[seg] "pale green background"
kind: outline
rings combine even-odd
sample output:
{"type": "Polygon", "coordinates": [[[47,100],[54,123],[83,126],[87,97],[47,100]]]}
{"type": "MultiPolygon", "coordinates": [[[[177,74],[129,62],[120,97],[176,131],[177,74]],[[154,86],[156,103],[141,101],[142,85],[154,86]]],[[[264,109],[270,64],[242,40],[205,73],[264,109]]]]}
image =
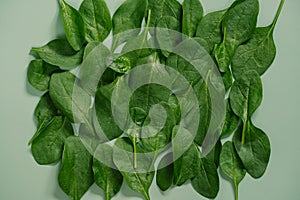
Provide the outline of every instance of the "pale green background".
{"type": "MultiPolygon", "coordinates": [[[[62,31],[59,17],[57,0],[0,0],[0,89],[1,93],[0,102],[0,130],[1,134],[0,143],[0,200],[48,200],[69,199],[59,189],[56,179],[59,166],[39,166],[34,162],[27,143],[36,129],[32,118],[34,107],[38,101],[38,97],[29,92],[26,82],[26,68],[32,57],[28,55],[31,46],[39,46],[60,35],[62,31]]],[[[300,192],[299,183],[300,177],[299,168],[300,160],[299,155],[300,151],[299,114],[300,93],[299,95],[300,77],[299,57],[300,35],[300,0],[287,0],[275,31],[275,38],[278,49],[278,54],[272,68],[263,76],[264,92],[264,99],[262,105],[255,114],[254,120],[255,124],[263,129],[269,135],[272,146],[271,160],[266,173],[260,180],[254,180],[247,175],[245,181],[240,184],[240,200],[262,199],[267,200],[300,200],[300,192]]],[[[163,194],[153,185],[150,192],[152,199],[177,200],[183,199],[190,200],[203,199],[188,185],[170,190],[163,194]]],[[[271,22],[280,0],[261,0],[261,13],[259,17],[259,25],[266,25],[271,22]]],[[[223,8],[231,3],[231,0],[202,0],[206,12],[223,8]]],[[[230,183],[221,179],[220,192],[216,200],[233,200],[233,193],[230,183]]],[[[94,185],[82,199],[87,200],[103,199],[101,190],[94,185]]],[[[140,196],[130,191],[127,187],[124,187],[115,199],[140,199],[140,196]]],[[[109,2],[109,6],[113,11],[123,0],[114,0],[109,2]]],[[[80,0],[67,1],[78,8],[80,0]]]]}

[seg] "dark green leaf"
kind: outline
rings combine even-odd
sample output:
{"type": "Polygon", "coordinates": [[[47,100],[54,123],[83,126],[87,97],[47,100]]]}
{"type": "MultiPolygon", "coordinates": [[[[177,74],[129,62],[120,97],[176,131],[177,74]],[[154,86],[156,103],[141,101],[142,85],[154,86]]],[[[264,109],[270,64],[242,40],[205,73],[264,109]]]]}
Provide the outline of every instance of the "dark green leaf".
{"type": "Polygon", "coordinates": [[[175,18],[179,21],[181,21],[182,15],[182,7],[178,1],[176,0],[148,0],[149,2],[148,9],[151,10],[151,16],[150,27],[156,27],[158,21],[164,16],[170,16],[175,18]]]}
{"type": "Polygon", "coordinates": [[[181,25],[179,20],[173,17],[169,16],[164,16],[157,21],[156,38],[159,45],[162,50],[162,54],[166,57],[168,57],[169,53],[164,50],[172,51],[175,46],[181,41],[181,35],[179,32],[181,28],[181,25]]]}
{"type": "Polygon", "coordinates": [[[219,178],[217,170],[215,163],[205,158],[201,158],[203,159],[199,159],[200,163],[200,169],[198,175],[194,178],[192,180],[192,185],[195,190],[196,191],[201,195],[207,198],[214,199],[217,195],[219,191],[219,178]]]}
{"type": "Polygon", "coordinates": [[[44,91],[48,90],[49,86],[50,77],[53,72],[57,70],[58,70],[58,68],[47,63],[43,62],[43,60],[32,60],[28,66],[27,75],[28,82],[36,89],[40,91],[44,91]]]}
{"type": "Polygon", "coordinates": [[[198,0],[184,0],[182,6],[183,10],[182,25],[182,33],[188,35],[186,36],[192,37],[195,35],[198,25],[203,16],[203,8],[200,1],[198,0]]]}
{"type": "Polygon", "coordinates": [[[215,163],[215,164],[218,169],[219,164],[219,160],[222,147],[222,144],[220,140],[218,140],[213,148],[205,157],[207,159],[215,163]]]}
{"type": "Polygon", "coordinates": [[[233,139],[235,147],[239,156],[241,159],[244,166],[249,174],[254,178],[260,178],[264,173],[267,167],[270,157],[270,143],[268,137],[261,129],[257,128],[248,120],[247,124],[240,128],[236,131],[233,139]],[[244,134],[244,139],[243,137],[244,134]]]}
{"type": "Polygon", "coordinates": [[[223,123],[222,128],[221,135],[220,137],[224,138],[229,136],[236,130],[238,126],[240,121],[239,117],[235,115],[231,108],[231,106],[228,98],[226,108],[226,116],[223,123]]]}
{"type": "Polygon", "coordinates": [[[243,120],[243,122],[246,122],[248,118],[250,118],[252,115],[260,105],[262,101],[262,83],[260,77],[256,72],[252,70],[253,71],[247,71],[241,76],[237,79],[235,81],[231,89],[230,94],[230,101],[231,107],[235,114],[243,120]]]}
{"type": "Polygon", "coordinates": [[[226,72],[228,69],[236,49],[239,45],[245,42],[250,39],[255,30],[256,26],[257,18],[259,10],[259,4],[258,0],[236,0],[230,7],[225,14],[222,23],[222,28],[224,36],[223,37],[223,42],[217,47],[215,57],[219,66],[220,72],[226,72]]]}
{"type": "Polygon", "coordinates": [[[37,48],[32,48],[31,51],[35,52],[46,62],[50,64],[64,68],[71,68],[77,66],[82,62],[83,50],[78,51],[74,51],[66,39],[56,39],[41,47],[37,48]]]}
{"type": "Polygon", "coordinates": [[[148,2],[147,0],[138,0],[140,1],[132,0],[126,0],[117,10],[114,14],[113,17],[112,21],[113,25],[113,34],[114,36],[112,50],[116,50],[116,47],[134,37],[138,35],[139,31],[138,29],[141,28],[142,21],[146,13],[147,6],[148,2]]]}
{"type": "Polygon", "coordinates": [[[116,165],[121,172],[128,186],[133,190],[143,195],[146,200],[150,200],[149,189],[152,183],[154,176],[153,168],[152,163],[152,158],[150,158],[145,154],[144,154],[142,149],[137,146],[137,157],[135,161],[134,160],[134,151],[133,145],[129,138],[118,138],[115,143],[113,151],[113,160],[116,165]]]}
{"type": "Polygon", "coordinates": [[[281,11],[284,2],[282,0],[272,24],[266,27],[256,28],[254,33],[250,40],[246,43],[241,45],[237,48],[236,52],[232,60],[232,67],[233,73],[235,77],[239,77],[239,75],[245,71],[250,70],[254,70],[260,75],[264,74],[274,61],[276,54],[276,49],[273,37],[273,33],[276,23],[281,11]]]}
{"type": "Polygon", "coordinates": [[[73,200],[79,200],[85,193],[94,182],[93,177],[92,164],[93,158],[91,154],[87,151],[80,138],[75,136],[70,136],[65,140],[65,144],[62,159],[62,163],[61,168],[59,172],[58,178],[59,184],[62,190],[73,200]]]}
{"type": "Polygon", "coordinates": [[[49,91],[51,99],[57,108],[72,122],[83,122],[87,123],[89,118],[89,111],[91,103],[91,99],[89,95],[80,87],[76,81],[76,77],[72,73],[68,72],[58,73],[52,75],[50,82],[50,87],[49,91]]]}
{"type": "Polygon", "coordinates": [[[237,198],[238,200],[238,186],[239,184],[243,179],[246,173],[246,171],[238,155],[237,154],[233,144],[231,144],[233,143],[228,141],[223,145],[220,157],[220,167],[222,171],[227,176],[231,179],[234,185],[235,189],[236,200],[237,198]]]}
{"type": "Polygon", "coordinates": [[[31,148],[33,156],[37,163],[44,165],[50,164],[58,162],[61,158],[62,155],[64,142],[67,137],[73,134],[73,130],[71,125],[69,121],[65,118],[58,116],[59,117],[54,117],[52,121],[46,126],[32,142],[32,144],[31,148]]]}
{"type": "Polygon", "coordinates": [[[85,28],[83,19],[78,11],[69,5],[63,0],[61,2],[61,15],[66,35],[67,39],[74,50],[79,51],[85,42],[84,29],[85,28]]]}
{"type": "Polygon", "coordinates": [[[160,162],[158,166],[156,177],[156,183],[161,190],[164,191],[165,191],[170,188],[170,187],[173,183],[173,169],[173,157],[172,153],[169,153],[163,157],[160,162]]]}
{"type": "Polygon", "coordinates": [[[117,169],[116,171],[116,167],[113,162],[113,148],[110,146],[106,144],[100,144],[97,148],[94,155],[93,166],[93,168],[95,183],[106,192],[105,193],[106,200],[109,200],[120,191],[122,185],[123,179],[122,175],[117,169]]]}
{"type": "Polygon", "coordinates": [[[209,52],[211,52],[215,46],[217,44],[221,43],[222,39],[221,23],[223,19],[224,13],[225,15],[226,10],[220,10],[222,11],[217,11],[209,13],[203,17],[199,24],[197,29],[196,36],[204,39],[208,42],[209,46],[209,52]]]}
{"type": "Polygon", "coordinates": [[[97,119],[104,133],[109,140],[111,140],[120,136],[123,132],[118,126],[115,122],[114,119],[111,108],[111,99],[112,93],[115,88],[117,85],[118,81],[116,81],[112,83],[111,84],[100,87],[97,92],[95,98],[95,106],[97,119]]]}
{"type": "Polygon", "coordinates": [[[85,25],[85,35],[86,41],[90,42],[93,41],[97,41],[101,42],[107,37],[110,32],[112,27],[112,23],[111,19],[110,12],[104,0],[84,0],[81,5],[79,9],[79,11],[84,21],[85,25]]]}

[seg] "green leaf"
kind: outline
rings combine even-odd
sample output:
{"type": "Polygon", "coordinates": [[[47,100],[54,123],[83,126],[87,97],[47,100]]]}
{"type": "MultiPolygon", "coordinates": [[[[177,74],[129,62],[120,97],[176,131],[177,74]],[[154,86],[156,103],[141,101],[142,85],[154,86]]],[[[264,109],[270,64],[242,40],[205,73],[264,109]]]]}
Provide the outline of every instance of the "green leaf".
{"type": "Polygon", "coordinates": [[[224,36],[222,44],[218,45],[216,51],[215,57],[219,66],[220,72],[226,72],[228,69],[232,59],[237,47],[251,38],[255,30],[256,26],[257,18],[259,10],[259,4],[258,0],[236,0],[230,7],[225,14],[222,23],[222,28],[224,36]]]}
{"type": "Polygon", "coordinates": [[[87,42],[97,41],[102,42],[109,34],[112,28],[112,23],[111,19],[110,12],[104,0],[84,0],[81,5],[79,9],[79,11],[83,19],[85,26],[85,37],[87,42]]]}
{"type": "MultiPolygon", "coordinates": [[[[190,179],[196,177],[200,170],[200,153],[198,148],[196,144],[192,144],[188,150],[178,159],[174,161],[174,185],[179,186],[180,186],[190,179]]],[[[173,154],[177,154],[175,153],[178,152],[176,144],[173,143],[173,154]]]]}
{"type": "Polygon", "coordinates": [[[58,73],[52,75],[50,82],[50,88],[49,90],[50,96],[55,106],[72,122],[81,122],[88,123],[90,106],[91,104],[91,97],[80,87],[76,81],[76,77],[72,73],[68,72],[58,73]]]}
{"type": "Polygon", "coordinates": [[[86,47],[85,47],[83,56],[83,60],[86,60],[87,56],[99,45],[101,45],[101,42],[95,41],[91,42],[89,42],[86,47]]]}
{"type": "Polygon", "coordinates": [[[115,122],[112,114],[111,105],[111,99],[112,93],[115,88],[117,85],[118,81],[116,79],[116,81],[110,84],[106,85],[100,87],[96,93],[95,100],[95,106],[97,119],[103,131],[107,138],[107,139],[111,140],[120,136],[123,132],[118,126],[115,122]]]}
{"type": "Polygon", "coordinates": [[[240,122],[240,120],[238,116],[236,116],[232,110],[229,100],[230,99],[227,99],[226,108],[226,115],[222,126],[221,135],[220,137],[223,138],[230,136],[237,128],[240,122]]]}
{"type": "Polygon", "coordinates": [[[113,16],[112,20],[113,28],[113,34],[114,36],[112,48],[113,51],[122,43],[127,41],[136,36],[137,36],[140,31],[137,29],[141,28],[142,21],[146,13],[148,2],[147,0],[138,0],[140,1],[132,0],[126,0],[116,11],[113,16]]]}
{"type": "Polygon", "coordinates": [[[41,47],[35,47],[30,50],[34,52],[35,52],[46,62],[52,65],[59,66],[59,67],[69,69],[77,66],[82,63],[83,50],[78,51],[78,52],[73,50],[73,49],[70,45],[67,40],[63,39],[56,39],[51,41],[47,44],[41,47]]]}
{"type": "Polygon", "coordinates": [[[128,186],[133,190],[143,195],[146,200],[150,200],[149,189],[152,183],[154,176],[153,165],[152,158],[149,158],[137,144],[137,150],[138,156],[136,160],[136,164],[134,164],[134,156],[133,154],[134,150],[132,142],[129,138],[118,138],[115,143],[113,150],[113,160],[116,165],[121,172],[128,186]]]}
{"type": "Polygon", "coordinates": [[[238,154],[241,159],[244,166],[248,173],[254,178],[259,178],[265,173],[270,157],[270,142],[267,135],[260,129],[254,126],[251,121],[248,121],[244,128],[239,128],[235,133],[233,139],[234,144],[238,154]]]}
{"type": "Polygon", "coordinates": [[[234,82],[230,92],[230,101],[231,107],[235,114],[242,119],[244,123],[248,120],[260,105],[262,101],[262,83],[259,75],[254,71],[246,71],[244,74],[237,79],[234,82]]]}
{"type": "Polygon", "coordinates": [[[60,116],[58,116],[53,118],[53,119],[39,134],[32,142],[31,150],[34,158],[36,162],[42,165],[45,165],[54,163],[58,162],[61,158],[62,155],[64,142],[67,137],[73,134],[73,130],[71,125],[69,121],[67,119],[60,116]]]}
{"type": "Polygon", "coordinates": [[[84,22],[79,12],[68,4],[63,0],[62,0],[60,10],[61,8],[61,15],[67,39],[74,50],[79,51],[85,42],[85,36],[84,31],[85,25],[84,27],[84,22]]]}
{"type": "Polygon", "coordinates": [[[203,16],[203,8],[200,1],[198,0],[184,0],[182,6],[183,10],[182,25],[182,33],[188,35],[186,36],[192,37],[195,35],[198,25],[201,20],[203,16]]]}
{"type": "Polygon", "coordinates": [[[170,16],[175,18],[179,21],[181,21],[182,17],[182,7],[180,3],[176,0],[148,0],[149,2],[148,9],[151,10],[152,14],[151,15],[150,27],[156,27],[158,21],[164,16],[170,16]]]}
{"type": "Polygon", "coordinates": [[[122,175],[117,169],[116,171],[116,167],[113,162],[113,148],[110,146],[106,144],[100,144],[97,148],[94,155],[93,164],[93,169],[95,182],[98,186],[104,190],[106,200],[109,200],[120,191],[122,185],[123,179],[122,175]]]}
{"type": "Polygon", "coordinates": [[[48,90],[49,86],[50,77],[52,73],[60,69],[47,63],[43,62],[44,61],[39,59],[37,60],[32,60],[28,66],[27,75],[28,82],[36,89],[40,91],[44,91],[48,90]]]}
{"type": "Polygon", "coordinates": [[[220,138],[216,143],[212,150],[205,156],[205,158],[215,163],[216,167],[220,166],[219,165],[219,160],[222,147],[222,142],[221,144],[220,138]]]}
{"type": "Polygon", "coordinates": [[[49,93],[45,93],[41,98],[39,102],[34,111],[34,115],[37,122],[37,125],[38,127],[35,133],[28,143],[28,145],[32,144],[32,143],[39,135],[42,132],[44,128],[48,126],[49,123],[53,120],[54,116],[58,115],[58,111],[56,107],[54,105],[49,95],[49,93]]]}
{"type": "Polygon", "coordinates": [[[275,17],[272,24],[266,27],[262,27],[256,28],[254,33],[250,40],[244,44],[240,45],[237,49],[235,54],[232,60],[232,67],[233,73],[235,77],[239,77],[239,75],[245,71],[250,70],[254,70],[260,75],[264,74],[274,61],[276,54],[276,49],[274,41],[273,36],[274,29],[284,3],[282,0],[278,9],[275,17]]]}
{"type": "Polygon", "coordinates": [[[157,21],[156,38],[159,45],[162,50],[162,54],[166,57],[168,57],[170,52],[177,46],[180,42],[182,38],[181,37],[180,31],[181,27],[180,21],[177,19],[173,17],[169,16],[164,16],[157,21]],[[169,52],[168,52],[164,50],[168,50],[169,52]]]}
{"type": "Polygon", "coordinates": [[[172,153],[169,153],[163,157],[159,163],[156,176],[156,183],[161,190],[164,191],[165,191],[170,188],[173,183],[173,179],[174,175],[173,176],[174,171],[173,164],[173,157],[172,153]]]}
{"type": "Polygon", "coordinates": [[[222,171],[225,175],[231,179],[234,185],[235,191],[235,199],[238,199],[238,186],[245,176],[246,172],[242,163],[234,147],[233,143],[228,141],[223,145],[222,150],[220,156],[220,167],[222,171]]]}
{"type": "Polygon", "coordinates": [[[62,190],[73,200],[78,200],[81,198],[94,182],[93,177],[92,164],[93,158],[91,154],[87,151],[80,138],[75,136],[70,136],[65,140],[65,144],[62,159],[62,164],[59,172],[58,179],[59,184],[62,190]]]}
{"type": "Polygon", "coordinates": [[[200,163],[200,169],[198,175],[194,178],[192,180],[192,186],[196,192],[197,192],[201,195],[207,198],[214,199],[217,195],[219,191],[219,178],[217,170],[215,163],[205,158],[201,158],[203,159],[199,159],[200,163]]]}
{"type": "Polygon", "coordinates": [[[209,13],[203,17],[199,24],[197,28],[196,35],[196,37],[199,37],[204,39],[208,42],[209,46],[209,52],[211,52],[215,46],[217,44],[221,43],[222,39],[221,22],[222,24],[223,17],[226,11],[227,10],[220,10],[222,11],[217,11],[209,13]]]}

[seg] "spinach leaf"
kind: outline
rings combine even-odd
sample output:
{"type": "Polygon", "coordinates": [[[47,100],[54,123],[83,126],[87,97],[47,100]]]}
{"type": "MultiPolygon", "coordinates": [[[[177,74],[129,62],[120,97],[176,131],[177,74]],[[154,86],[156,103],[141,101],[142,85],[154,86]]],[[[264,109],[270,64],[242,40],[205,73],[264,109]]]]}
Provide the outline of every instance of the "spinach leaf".
{"type": "Polygon", "coordinates": [[[41,47],[34,47],[30,50],[33,52],[36,52],[44,61],[52,65],[58,66],[62,68],[69,69],[77,66],[82,62],[83,50],[78,51],[78,52],[73,50],[73,49],[70,45],[67,40],[63,39],[56,39],[41,47]]]}
{"type": "Polygon", "coordinates": [[[82,18],[79,12],[68,4],[63,0],[62,0],[60,10],[61,8],[61,15],[67,39],[74,50],[79,51],[85,42],[84,28],[85,28],[83,19],[82,18]]]}
{"type": "Polygon", "coordinates": [[[233,132],[237,129],[240,122],[240,121],[239,117],[235,115],[235,114],[232,110],[229,100],[230,99],[227,99],[226,106],[226,114],[225,119],[223,123],[220,137],[223,138],[230,136],[233,132]]]}
{"type": "Polygon", "coordinates": [[[96,93],[95,100],[95,107],[97,119],[104,133],[109,140],[111,140],[120,136],[123,132],[118,126],[115,122],[112,114],[111,105],[111,99],[112,93],[115,88],[117,85],[118,81],[116,79],[116,81],[110,84],[106,85],[100,87],[96,93]]]}
{"type": "Polygon", "coordinates": [[[222,28],[224,36],[223,37],[223,42],[219,45],[218,45],[215,53],[215,57],[218,64],[221,72],[226,72],[228,69],[236,49],[239,45],[245,42],[250,39],[255,30],[256,26],[257,18],[259,10],[259,4],[258,0],[236,0],[230,7],[225,14],[222,23],[222,28]]]}
{"type": "Polygon", "coordinates": [[[83,62],[81,66],[79,74],[80,80],[80,82],[83,88],[90,94],[94,96],[97,90],[97,87],[99,83],[99,78],[101,83],[104,78],[109,78],[109,82],[111,82],[115,79],[114,74],[108,74],[113,76],[107,76],[106,72],[108,67],[112,62],[112,55],[110,51],[106,46],[101,43],[89,43],[85,52],[86,59],[83,62]]]}
{"type": "Polygon", "coordinates": [[[235,199],[238,199],[238,186],[245,176],[246,172],[242,163],[236,151],[232,142],[228,141],[223,145],[222,150],[220,156],[220,167],[222,171],[228,177],[232,180],[235,190],[235,199]]]}
{"type": "Polygon", "coordinates": [[[230,101],[231,107],[235,114],[242,119],[244,123],[250,118],[255,111],[260,105],[262,101],[262,83],[259,75],[254,71],[246,71],[244,74],[237,79],[234,82],[230,92],[230,101]]]}
{"type": "Polygon", "coordinates": [[[149,158],[137,144],[137,149],[138,157],[134,162],[134,155],[133,157],[134,148],[132,143],[129,138],[118,138],[115,143],[113,150],[113,160],[116,165],[121,172],[128,186],[133,190],[143,195],[146,200],[150,200],[149,191],[152,182],[154,177],[154,173],[152,163],[152,158],[149,158]]]}
{"type": "Polygon", "coordinates": [[[254,126],[251,121],[248,121],[244,127],[237,130],[234,135],[233,140],[236,149],[238,154],[241,159],[244,166],[248,173],[254,178],[260,178],[264,173],[267,167],[270,157],[270,142],[267,135],[260,129],[254,126]]]}
{"type": "Polygon", "coordinates": [[[138,35],[139,31],[138,28],[141,28],[142,21],[146,13],[148,2],[147,0],[138,0],[140,1],[132,0],[126,0],[117,10],[114,14],[112,19],[113,29],[113,34],[114,36],[112,48],[113,52],[116,48],[116,47],[134,37],[138,35]]]}
{"type": "Polygon", "coordinates": [[[237,77],[245,71],[248,70],[254,70],[260,75],[264,74],[271,65],[275,58],[276,54],[276,49],[274,41],[273,36],[274,29],[281,11],[285,0],[282,0],[272,24],[266,27],[262,27],[256,28],[253,35],[250,40],[246,43],[241,45],[237,48],[236,52],[232,60],[232,68],[234,76],[237,77]]]}
{"type": "Polygon", "coordinates": [[[209,52],[211,52],[215,46],[217,44],[221,43],[222,39],[221,22],[222,24],[223,17],[226,11],[227,10],[220,10],[222,11],[217,11],[209,13],[203,17],[199,24],[197,28],[196,35],[196,37],[199,37],[204,39],[208,42],[209,46],[209,52]]]}
{"type": "Polygon", "coordinates": [[[152,14],[151,16],[150,27],[156,27],[158,21],[164,16],[170,16],[175,18],[179,21],[181,21],[182,17],[182,7],[180,3],[176,0],[148,0],[149,2],[148,9],[151,10],[152,14]]]}
{"type": "Polygon", "coordinates": [[[75,136],[69,136],[65,141],[62,159],[62,164],[59,172],[58,179],[59,184],[61,188],[71,199],[75,200],[79,200],[85,193],[94,182],[93,177],[92,164],[93,158],[91,154],[87,151],[80,138],[75,136]]]}
{"type": "Polygon", "coordinates": [[[53,119],[39,134],[32,142],[31,150],[34,158],[36,162],[42,165],[45,165],[54,163],[58,162],[61,158],[63,150],[64,142],[67,137],[73,134],[73,130],[71,125],[69,121],[65,118],[60,116],[58,116],[53,118],[53,119]]]}
{"type": "Polygon", "coordinates": [[[173,157],[172,153],[169,153],[163,157],[159,163],[156,176],[156,183],[161,190],[164,191],[165,191],[170,188],[173,182],[173,176],[174,178],[173,172],[174,174],[173,161],[173,157]]]}
{"type": "Polygon", "coordinates": [[[183,11],[182,22],[182,33],[188,35],[186,36],[192,37],[195,35],[198,25],[201,20],[203,16],[203,8],[200,1],[198,0],[184,0],[182,6],[183,11]]]}
{"type": "Polygon", "coordinates": [[[162,54],[166,57],[170,56],[169,55],[169,52],[168,52],[164,50],[172,51],[175,46],[181,41],[181,34],[177,33],[180,31],[181,27],[180,20],[179,22],[176,18],[169,16],[164,16],[157,21],[156,37],[157,41],[159,45],[162,50],[162,54]]]}
{"type": "Polygon", "coordinates": [[[79,9],[79,11],[83,19],[85,26],[85,38],[87,42],[97,41],[101,42],[107,37],[110,32],[112,28],[112,24],[111,19],[110,12],[104,0],[84,0],[81,5],[79,9]]]}
{"type": "Polygon", "coordinates": [[[193,189],[204,197],[212,199],[216,197],[219,191],[219,178],[217,170],[215,163],[205,158],[199,159],[200,163],[200,166],[199,164],[200,169],[197,176],[191,180],[193,189]]]}
{"type": "Polygon", "coordinates": [[[93,168],[95,183],[106,192],[105,193],[106,200],[110,200],[113,196],[119,192],[121,188],[123,180],[123,177],[121,173],[117,170],[114,168],[116,167],[113,162],[113,148],[110,146],[106,144],[100,144],[97,148],[94,155],[93,162],[93,168]]]}
{"type": "MultiPolygon", "coordinates": [[[[174,161],[174,185],[179,186],[180,186],[190,179],[196,177],[200,170],[200,162],[199,164],[200,153],[198,148],[196,144],[192,144],[188,150],[178,159],[174,161]]],[[[176,144],[173,143],[173,154],[177,154],[175,153],[178,152],[176,144]]]]}
{"type": "Polygon", "coordinates": [[[28,82],[36,89],[40,91],[44,91],[48,90],[49,86],[50,77],[52,73],[58,70],[58,68],[47,63],[42,60],[38,59],[39,60],[32,60],[29,65],[28,67],[27,74],[28,82]]]}
{"type": "Polygon", "coordinates": [[[215,164],[218,169],[219,164],[219,160],[222,147],[222,144],[220,138],[216,143],[212,150],[205,156],[205,158],[215,163],[215,164]]]}
{"type": "Polygon", "coordinates": [[[76,77],[72,73],[68,72],[62,73],[56,73],[52,75],[50,82],[50,86],[49,93],[52,100],[55,106],[72,122],[83,122],[89,124],[89,111],[91,103],[91,99],[89,95],[76,83],[76,77]]]}
{"type": "Polygon", "coordinates": [[[49,93],[45,93],[41,98],[39,102],[34,111],[34,115],[37,122],[37,125],[38,127],[35,133],[28,143],[28,145],[32,144],[32,141],[36,139],[43,130],[44,128],[48,126],[49,123],[53,120],[54,116],[58,115],[58,111],[54,105],[50,98],[49,93]]]}
{"type": "Polygon", "coordinates": [[[99,45],[101,45],[101,42],[95,41],[91,41],[93,42],[89,42],[86,46],[84,50],[83,59],[84,60],[86,60],[87,56],[99,45]]]}

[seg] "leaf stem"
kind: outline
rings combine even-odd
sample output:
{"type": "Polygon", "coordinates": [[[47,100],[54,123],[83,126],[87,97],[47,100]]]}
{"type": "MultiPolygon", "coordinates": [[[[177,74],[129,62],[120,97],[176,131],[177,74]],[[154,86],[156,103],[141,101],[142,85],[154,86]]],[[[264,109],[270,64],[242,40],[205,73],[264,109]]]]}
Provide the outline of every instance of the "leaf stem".
{"type": "Polygon", "coordinates": [[[133,136],[133,166],[135,170],[137,167],[137,147],[136,146],[137,140],[136,131],[133,136]]]}
{"type": "Polygon", "coordinates": [[[235,195],[235,200],[238,200],[239,199],[238,190],[238,186],[236,178],[235,177],[233,181],[234,185],[235,195]]]}
{"type": "Polygon", "coordinates": [[[272,23],[271,28],[271,30],[273,30],[277,22],[283,7],[285,0],[281,0],[280,4],[277,11],[272,23]]]}
{"type": "Polygon", "coordinates": [[[242,135],[241,144],[244,144],[245,142],[246,128],[247,130],[248,119],[244,122],[243,126],[242,135]]]}

